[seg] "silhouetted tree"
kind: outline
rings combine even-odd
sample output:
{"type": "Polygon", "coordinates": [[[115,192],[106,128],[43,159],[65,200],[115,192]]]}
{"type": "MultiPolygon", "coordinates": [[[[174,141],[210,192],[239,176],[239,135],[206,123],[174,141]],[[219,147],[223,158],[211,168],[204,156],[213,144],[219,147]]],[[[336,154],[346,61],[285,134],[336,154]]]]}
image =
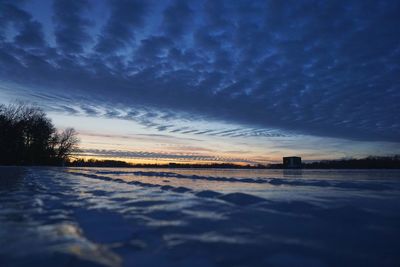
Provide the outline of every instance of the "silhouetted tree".
{"type": "Polygon", "coordinates": [[[58,133],[51,121],[40,108],[23,104],[13,104],[8,106],[0,105],[0,164],[9,165],[41,165],[60,164],[68,159],[77,149],[78,140],[76,132],[71,127],[62,132],[58,133]]]}
{"type": "Polygon", "coordinates": [[[79,140],[77,137],[77,135],[76,131],[72,128],[67,128],[67,129],[60,133],[56,133],[55,138],[55,144],[56,142],[55,148],[56,158],[62,161],[63,162],[68,161],[71,156],[74,153],[78,151],[78,146],[79,140]]]}

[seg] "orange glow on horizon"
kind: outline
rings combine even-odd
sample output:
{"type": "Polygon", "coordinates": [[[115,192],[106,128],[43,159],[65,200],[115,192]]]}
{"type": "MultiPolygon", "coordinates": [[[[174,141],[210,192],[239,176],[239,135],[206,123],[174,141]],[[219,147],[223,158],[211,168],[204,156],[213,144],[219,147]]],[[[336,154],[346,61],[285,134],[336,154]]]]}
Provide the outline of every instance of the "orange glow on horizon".
{"type": "Polygon", "coordinates": [[[101,161],[104,160],[109,160],[120,161],[132,164],[148,164],[161,165],[173,163],[180,164],[219,164],[223,163],[234,164],[243,166],[248,165],[255,165],[258,163],[250,163],[237,161],[237,162],[215,161],[207,161],[185,160],[181,160],[159,159],[142,159],[134,158],[136,159],[128,158],[111,157],[81,156],[76,156],[72,161],[76,159],[82,159],[86,161],[91,160],[97,160],[101,161]]]}

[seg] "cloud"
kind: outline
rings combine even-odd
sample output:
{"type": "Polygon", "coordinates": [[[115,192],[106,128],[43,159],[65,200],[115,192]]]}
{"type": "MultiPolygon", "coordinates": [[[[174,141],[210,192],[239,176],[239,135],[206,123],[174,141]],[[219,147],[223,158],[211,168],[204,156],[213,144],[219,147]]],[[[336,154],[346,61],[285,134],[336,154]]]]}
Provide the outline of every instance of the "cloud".
{"type": "MultiPolygon", "coordinates": [[[[89,115],[133,119],[163,132],[227,136],[278,136],[283,133],[297,133],[359,140],[400,142],[400,92],[398,76],[400,58],[399,1],[254,1],[250,3],[238,1],[212,1],[196,2],[172,1],[165,5],[155,1],[110,1],[97,3],[110,13],[104,17],[105,25],[95,32],[92,22],[100,20],[97,13],[86,12],[89,7],[86,2],[55,1],[53,8],[55,45],[42,35],[42,28],[36,17],[12,2],[2,2],[0,10],[0,76],[3,82],[11,82],[30,88],[32,92],[57,96],[69,95],[81,108],[66,106],[65,111],[71,113],[82,110],[89,115]],[[173,122],[173,118],[220,121],[242,126],[223,129],[197,128],[189,127],[185,129],[173,122]],[[107,113],[99,113],[96,107],[100,103],[106,107],[107,113]],[[67,17],[64,10],[72,10],[67,17]],[[148,111],[137,112],[137,108],[148,111]]],[[[57,100],[61,108],[65,102],[57,100]]]]}
{"type": "Polygon", "coordinates": [[[0,29],[0,40],[11,36],[7,36],[7,30],[11,32],[15,31],[14,38],[14,43],[18,46],[26,48],[42,47],[45,44],[44,37],[42,30],[42,25],[36,21],[32,19],[31,13],[30,14],[19,7],[6,1],[4,2],[0,2],[0,24],[2,29],[0,29]]]}
{"type": "Polygon", "coordinates": [[[164,10],[163,15],[163,25],[167,34],[168,35],[174,38],[180,37],[184,34],[186,30],[188,30],[191,25],[193,18],[192,16],[193,12],[189,6],[187,1],[179,0],[174,0],[172,4],[171,4],[164,10]]]}
{"type": "Polygon", "coordinates": [[[143,20],[146,13],[146,1],[126,0],[120,0],[118,1],[109,1],[109,5],[111,13],[109,18],[99,38],[95,48],[100,53],[104,53],[106,54],[114,52],[129,45],[134,39],[136,30],[143,25],[143,20]]]}
{"type": "Polygon", "coordinates": [[[91,105],[88,105],[87,101],[80,102],[76,100],[60,97],[53,97],[49,95],[35,94],[34,97],[40,99],[42,106],[45,106],[47,110],[65,113],[77,116],[84,116],[125,120],[133,121],[147,128],[151,128],[163,133],[188,134],[225,137],[267,137],[271,138],[278,137],[287,137],[294,134],[288,131],[284,132],[274,129],[258,128],[254,128],[238,125],[233,125],[227,124],[222,121],[211,121],[200,116],[184,112],[177,113],[170,110],[156,110],[141,106],[121,109],[117,107],[110,106],[100,102],[91,102],[91,105]]]}
{"type": "Polygon", "coordinates": [[[183,161],[194,161],[217,162],[233,162],[252,163],[256,162],[243,158],[237,158],[223,157],[208,155],[197,153],[189,153],[185,152],[177,153],[162,153],[142,151],[132,151],[110,150],[87,149],[78,154],[81,156],[93,157],[114,158],[124,158],[137,159],[160,160],[168,160],[176,162],[183,161]]]}
{"type": "Polygon", "coordinates": [[[53,18],[55,26],[55,35],[58,47],[60,50],[72,53],[79,53],[83,52],[84,46],[87,43],[92,40],[88,32],[88,28],[91,24],[90,19],[84,18],[82,13],[90,8],[89,2],[85,0],[81,1],[55,0],[53,3],[53,7],[54,11],[53,18]]]}

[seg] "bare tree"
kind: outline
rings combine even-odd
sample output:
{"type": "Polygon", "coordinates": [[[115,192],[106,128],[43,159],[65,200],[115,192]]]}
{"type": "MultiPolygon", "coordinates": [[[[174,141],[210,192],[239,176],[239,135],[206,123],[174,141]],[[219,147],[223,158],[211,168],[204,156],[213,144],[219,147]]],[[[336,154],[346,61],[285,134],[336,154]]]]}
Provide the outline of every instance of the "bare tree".
{"type": "Polygon", "coordinates": [[[56,134],[57,143],[56,152],[57,156],[56,157],[64,162],[68,160],[74,153],[78,152],[78,148],[79,140],[77,136],[77,132],[72,128],[68,128],[63,131],[63,132],[56,134]]]}
{"type": "Polygon", "coordinates": [[[50,165],[63,163],[69,159],[73,153],[77,152],[79,140],[76,131],[71,127],[59,133],[43,110],[38,107],[25,104],[20,102],[6,106],[0,104],[0,164],[13,165],[50,165]]]}

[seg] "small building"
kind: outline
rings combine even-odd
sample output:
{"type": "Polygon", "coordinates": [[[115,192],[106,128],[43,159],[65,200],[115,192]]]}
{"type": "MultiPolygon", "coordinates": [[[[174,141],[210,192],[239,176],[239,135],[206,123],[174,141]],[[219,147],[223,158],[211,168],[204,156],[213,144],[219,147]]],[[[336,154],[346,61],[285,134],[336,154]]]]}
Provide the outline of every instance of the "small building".
{"type": "Polygon", "coordinates": [[[301,157],[293,156],[289,157],[283,157],[283,167],[286,169],[298,169],[302,167],[302,162],[301,157]]]}

